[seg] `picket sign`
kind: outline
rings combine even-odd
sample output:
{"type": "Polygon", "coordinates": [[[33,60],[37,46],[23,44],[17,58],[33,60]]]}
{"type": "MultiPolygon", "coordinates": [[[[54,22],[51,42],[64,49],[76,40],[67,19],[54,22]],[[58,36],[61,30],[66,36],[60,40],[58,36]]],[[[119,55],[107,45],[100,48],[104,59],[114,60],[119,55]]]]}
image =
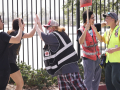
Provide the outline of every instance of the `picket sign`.
{"type": "Polygon", "coordinates": [[[88,6],[91,6],[92,4],[92,0],[80,0],[80,7],[87,7],[87,23],[89,23],[89,17],[88,10],[88,6]]]}

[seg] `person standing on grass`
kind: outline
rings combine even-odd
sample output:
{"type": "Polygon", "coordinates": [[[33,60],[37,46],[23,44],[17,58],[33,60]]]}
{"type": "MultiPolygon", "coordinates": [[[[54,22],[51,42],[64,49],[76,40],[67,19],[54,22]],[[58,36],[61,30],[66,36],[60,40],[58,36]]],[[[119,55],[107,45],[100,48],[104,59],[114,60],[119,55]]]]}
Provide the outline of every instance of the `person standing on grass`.
{"type": "Polygon", "coordinates": [[[106,31],[102,37],[97,31],[95,27],[93,25],[94,31],[99,41],[102,42],[106,43],[106,48],[107,46],[106,53],[106,59],[105,74],[105,80],[107,88],[107,90],[120,90],[120,28],[116,23],[118,20],[118,15],[116,13],[112,12],[108,12],[107,14],[103,14],[103,17],[105,17],[105,19],[107,26],[110,26],[110,30],[106,31]]]}
{"type": "Polygon", "coordinates": [[[47,34],[44,33],[39,19],[37,15],[36,16],[36,24],[37,22],[39,27],[40,28],[36,27],[36,30],[42,41],[44,41],[45,44],[44,49],[44,58],[45,68],[49,74],[53,76],[57,76],[58,80],[58,84],[59,90],[87,90],[85,86],[82,81],[81,76],[79,72],[79,68],[77,62],[79,59],[77,55],[77,54],[74,49],[71,41],[68,36],[65,32],[65,28],[64,27],[60,27],[58,23],[54,20],[49,20],[48,24],[43,26],[50,32],[47,34]]]}
{"type": "MultiPolygon", "coordinates": [[[[5,90],[9,79],[10,71],[10,67],[8,57],[8,49],[9,43],[15,43],[16,44],[20,42],[22,36],[22,32],[23,26],[21,23],[21,19],[19,17],[19,23],[18,24],[20,28],[19,27],[18,34],[14,35],[16,36],[11,36],[4,32],[0,32],[0,90],[5,90]]],[[[3,28],[3,23],[1,19],[1,15],[0,18],[0,30],[4,29],[3,28]]]]}
{"type": "MultiPolygon", "coordinates": [[[[17,44],[9,44],[9,56],[10,70],[10,76],[16,84],[16,90],[22,90],[24,83],[21,73],[18,66],[16,64],[16,60],[17,56],[19,53],[20,48],[21,44],[21,42],[17,44]]],[[[8,30],[7,34],[8,33],[10,35],[14,36],[18,34],[19,26],[18,25],[19,21],[18,17],[17,19],[14,19],[12,23],[12,30],[8,30]]],[[[27,33],[22,32],[22,38],[20,39],[27,38],[33,37],[34,34],[36,30],[35,29],[35,25],[33,29],[31,32],[27,33]]],[[[22,19],[21,20],[23,26],[23,30],[22,28],[23,32],[24,30],[25,25],[22,19]]]]}
{"type": "Polygon", "coordinates": [[[98,90],[99,85],[101,77],[101,69],[99,65],[101,61],[100,60],[100,51],[98,45],[98,41],[97,41],[95,33],[93,29],[95,29],[91,26],[93,26],[97,28],[97,31],[101,31],[101,27],[106,26],[106,23],[99,24],[101,23],[94,24],[94,16],[92,11],[88,11],[89,19],[89,23],[87,23],[87,11],[84,11],[82,16],[83,18],[83,24],[84,22],[83,26],[80,27],[77,31],[77,41],[80,42],[78,43],[82,45],[83,52],[83,56],[82,58],[83,62],[84,76],[84,82],[88,90],[98,90]]]}

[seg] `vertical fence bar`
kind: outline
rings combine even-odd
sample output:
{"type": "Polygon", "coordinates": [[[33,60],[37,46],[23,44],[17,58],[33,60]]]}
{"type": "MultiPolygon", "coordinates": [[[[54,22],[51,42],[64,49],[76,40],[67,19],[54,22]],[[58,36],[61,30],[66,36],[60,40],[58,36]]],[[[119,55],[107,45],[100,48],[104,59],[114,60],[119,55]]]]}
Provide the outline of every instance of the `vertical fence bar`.
{"type": "MultiPolygon", "coordinates": [[[[100,1],[100,24],[101,22],[101,0],[100,1]]],[[[100,43],[100,47],[101,53],[102,55],[102,43],[100,43]]],[[[100,35],[102,35],[102,29],[101,27],[100,35]]]]}
{"type": "Polygon", "coordinates": [[[59,26],[60,24],[60,0],[58,1],[59,11],[59,26]]]}
{"type": "MultiPolygon", "coordinates": [[[[80,27],[80,2],[81,1],[77,0],[75,1],[79,2],[77,5],[76,10],[76,15],[77,25],[77,29],[80,27]]],[[[78,41],[77,43],[77,50],[78,56],[80,59],[80,46],[78,41]]],[[[78,30],[76,30],[76,31],[77,31],[78,30]]]]}
{"type": "MultiPolygon", "coordinates": [[[[68,29],[68,37],[69,35],[69,6],[67,9],[67,17],[68,29]]],[[[69,1],[70,0],[67,0],[67,4],[69,1]]]]}
{"type": "MultiPolygon", "coordinates": [[[[47,24],[47,19],[46,8],[46,0],[45,1],[45,24],[47,24]]],[[[45,32],[47,32],[46,30],[45,32]]]]}
{"type": "Polygon", "coordinates": [[[50,15],[49,19],[51,19],[51,0],[49,0],[49,8],[50,6],[49,11],[50,15]]]}
{"type": "Polygon", "coordinates": [[[108,0],[108,11],[110,11],[110,1],[108,0]]]}
{"type": "Polygon", "coordinates": [[[96,24],[97,22],[97,0],[96,2],[96,24]]]}
{"type": "Polygon", "coordinates": [[[54,20],[56,20],[56,4],[55,0],[54,1],[54,20]]]}
{"type": "Polygon", "coordinates": [[[17,1],[17,18],[18,16],[18,0],[17,1]]]}
{"type": "MultiPolygon", "coordinates": [[[[112,6],[112,10],[114,13],[114,4],[112,6]]],[[[112,0],[113,4],[114,2],[114,0],[112,0]]]]}
{"type": "MultiPolygon", "coordinates": [[[[36,32],[36,44],[37,56],[37,71],[38,69],[38,34],[36,32]]],[[[36,15],[37,13],[37,0],[36,1],[36,15]]]]}
{"type": "MultiPolygon", "coordinates": [[[[3,20],[2,18],[4,24],[4,1],[5,0],[2,0],[2,12],[3,20]]],[[[3,26],[3,33],[4,31],[4,25],[3,26]]]]}
{"type": "Polygon", "coordinates": [[[12,1],[12,21],[14,18],[14,8],[13,10],[14,6],[13,0],[12,1]]]}
{"type": "MultiPolygon", "coordinates": [[[[36,32],[36,44],[37,56],[37,71],[38,69],[38,34],[36,32]]],[[[35,3],[36,9],[36,15],[37,13],[37,0],[36,1],[36,5],[35,3]]],[[[31,8],[32,10],[32,7],[31,8]]]]}
{"type": "MultiPolygon", "coordinates": [[[[41,55],[42,67],[43,69],[43,51],[42,46],[43,48],[42,39],[41,41],[41,55]]],[[[40,0],[40,4],[41,8],[40,6],[41,14],[41,25],[42,23],[42,0],[40,0]]]]}
{"type": "MultiPolygon", "coordinates": [[[[105,7],[106,9],[105,5],[105,3],[106,5],[105,0],[104,1],[104,15],[106,12],[105,7]]],[[[104,33],[106,31],[106,27],[104,27],[104,33]]],[[[106,44],[104,43],[105,48],[106,48],[106,44]]],[[[105,22],[105,17],[104,20],[105,22]]]]}
{"type": "MultiPolygon", "coordinates": [[[[64,11],[64,6],[63,8],[63,26],[65,26],[65,22],[64,11]]],[[[63,7],[64,5],[64,0],[63,1],[63,7]]]]}
{"type": "MultiPolygon", "coordinates": [[[[33,39],[34,35],[32,38],[32,67],[34,70],[34,56],[33,43],[33,39]]],[[[32,0],[31,1],[31,26],[33,29],[33,7],[32,0]]]]}
{"type": "Polygon", "coordinates": [[[118,0],[117,1],[117,16],[118,14],[118,8],[119,10],[118,5],[118,0]]]}
{"type": "MultiPolygon", "coordinates": [[[[23,42],[22,46],[23,44],[23,63],[24,61],[24,39],[22,39],[22,44],[23,42]]],[[[23,0],[21,0],[22,10],[22,20],[23,18],[23,0]]]]}
{"type": "Polygon", "coordinates": [[[7,0],[7,19],[8,29],[9,31],[9,0],[7,0]]]}
{"type": "Polygon", "coordinates": [[[73,30],[74,32],[73,25],[74,27],[73,23],[74,25],[73,20],[73,0],[72,3],[72,42],[74,47],[74,33],[73,30]]]}
{"type": "MultiPolygon", "coordinates": [[[[92,3],[91,9],[93,12],[93,5],[92,3]]],[[[97,1],[98,0],[96,0],[96,1],[97,1]]]]}
{"type": "MultiPolygon", "coordinates": [[[[26,11],[27,23],[27,34],[28,32],[28,0],[26,0],[26,11]]],[[[27,37],[27,48],[28,60],[28,66],[29,64],[29,42],[27,37]]]]}

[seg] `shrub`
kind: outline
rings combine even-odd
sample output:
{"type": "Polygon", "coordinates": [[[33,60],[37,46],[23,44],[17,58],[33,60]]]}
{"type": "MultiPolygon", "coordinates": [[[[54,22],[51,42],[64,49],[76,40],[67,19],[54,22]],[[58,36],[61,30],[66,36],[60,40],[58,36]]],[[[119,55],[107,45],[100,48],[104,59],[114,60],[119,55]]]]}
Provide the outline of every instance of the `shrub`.
{"type": "MultiPolygon", "coordinates": [[[[31,87],[29,88],[35,87],[41,90],[43,87],[47,87],[47,88],[53,85],[53,84],[57,85],[57,78],[55,77],[50,76],[45,69],[42,68],[38,70],[31,70],[31,66],[26,64],[27,63],[19,63],[17,64],[20,70],[21,71],[25,86],[23,87],[26,88],[31,87]]],[[[11,78],[9,83],[14,83],[12,79],[11,78]]]]}

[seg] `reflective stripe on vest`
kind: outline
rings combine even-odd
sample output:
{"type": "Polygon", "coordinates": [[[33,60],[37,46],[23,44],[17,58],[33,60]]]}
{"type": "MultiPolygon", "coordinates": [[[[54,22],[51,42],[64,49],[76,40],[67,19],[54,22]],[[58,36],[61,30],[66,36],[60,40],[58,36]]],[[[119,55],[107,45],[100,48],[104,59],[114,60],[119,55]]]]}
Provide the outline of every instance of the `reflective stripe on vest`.
{"type": "MultiPolygon", "coordinates": [[[[58,61],[58,65],[62,63],[76,54],[76,52],[74,52],[70,54],[62,59],[58,61]]],[[[55,66],[48,66],[47,65],[46,70],[52,69],[56,69],[57,67],[57,65],[53,65],[55,66]]]]}
{"type": "Polygon", "coordinates": [[[85,52],[83,49],[83,53],[87,55],[96,55],[98,52],[99,51],[92,53],[85,52]]]}
{"type": "MultiPolygon", "coordinates": [[[[85,47],[89,47],[87,48],[93,47],[98,45],[98,43],[95,43],[97,44],[87,46],[86,41],[85,39],[84,41],[83,47],[84,46],[85,47]]],[[[83,34],[83,29],[81,28],[80,29],[80,30],[83,34]]]]}
{"type": "Polygon", "coordinates": [[[44,60],[48,60],[49,59],[54,58],[61,53],[66,49],[70,47],[71,45],[72,47],[72,42],[71,42],[59,50],[56,54],[46,57],[44,57],[44,60]]]}
{"type": "Polygon", "coordinates": [[[67,44],[63,38],[59,33],[55,32],[52,32],[58,35],[62,42],[63,42],[64,46],[67,45],[67,44]]]}
{"type": "Polygon", "coordinates": [[[56,69],[57,67],[57,65],[53,65],[55,66],[48,66],[44,68],[47,70],[52,69],[56,69]]]}

